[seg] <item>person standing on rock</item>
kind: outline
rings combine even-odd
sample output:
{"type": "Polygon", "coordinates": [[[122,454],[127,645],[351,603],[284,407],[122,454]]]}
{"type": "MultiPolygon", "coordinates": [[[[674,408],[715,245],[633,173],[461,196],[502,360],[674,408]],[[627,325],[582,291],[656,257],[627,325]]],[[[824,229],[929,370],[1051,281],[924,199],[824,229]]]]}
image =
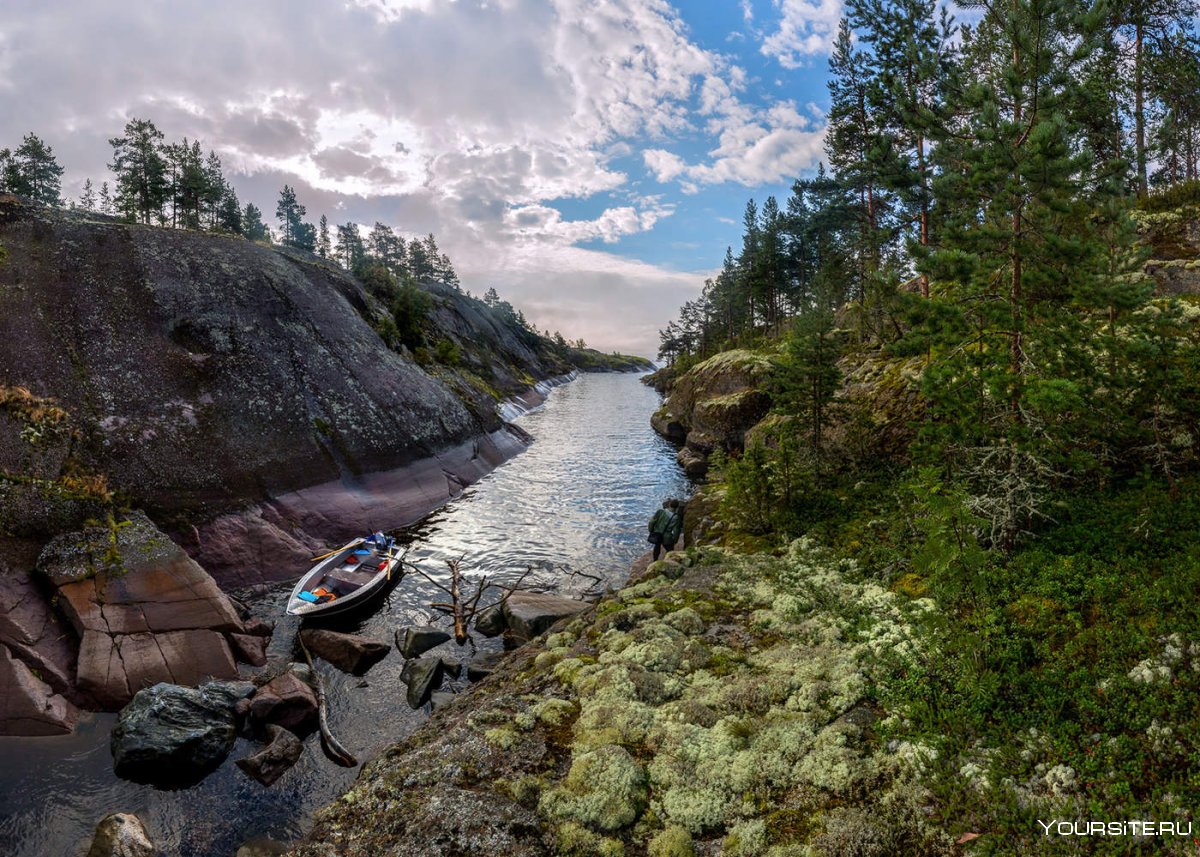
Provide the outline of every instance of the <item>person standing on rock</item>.
{"type": "Polygon", "coordinates": [[[678,500],[670,499],[663,503],[663,507],[655,512],[650,520],[648,541],[654,545],[653,552],[653,559],[657,561],[665,544],[668,552],[673,549],[682,528],[682,518],[678,511],[678,500]]]}

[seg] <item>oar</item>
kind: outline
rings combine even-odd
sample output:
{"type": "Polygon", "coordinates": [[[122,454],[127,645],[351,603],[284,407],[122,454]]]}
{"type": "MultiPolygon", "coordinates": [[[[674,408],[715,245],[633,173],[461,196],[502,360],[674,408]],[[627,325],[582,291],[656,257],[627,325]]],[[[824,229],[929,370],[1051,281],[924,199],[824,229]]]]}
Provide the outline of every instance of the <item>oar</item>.
{"type": "Polygon", "coordinates": [[[365,541],[366,540],[361,537],[341,547],[330,551],[322,555],[315,557],[310,560],[312,562],[318,562],[331,556],[365,541]]]}

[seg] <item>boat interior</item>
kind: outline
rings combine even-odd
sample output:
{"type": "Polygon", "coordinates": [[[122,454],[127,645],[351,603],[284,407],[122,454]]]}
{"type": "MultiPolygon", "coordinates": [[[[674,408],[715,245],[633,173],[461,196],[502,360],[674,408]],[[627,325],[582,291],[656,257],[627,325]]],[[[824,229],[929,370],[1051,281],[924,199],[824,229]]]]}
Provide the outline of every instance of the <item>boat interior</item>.
{"type": "Polygon", "coordinates": [[[327,603],[351,594],[372,581],[380,571],[386,570],[388,561],[387,549],[371,545],[363,545],[341,553],[324,573],[314,578],[297,597],[310,603],[327,603]]]}

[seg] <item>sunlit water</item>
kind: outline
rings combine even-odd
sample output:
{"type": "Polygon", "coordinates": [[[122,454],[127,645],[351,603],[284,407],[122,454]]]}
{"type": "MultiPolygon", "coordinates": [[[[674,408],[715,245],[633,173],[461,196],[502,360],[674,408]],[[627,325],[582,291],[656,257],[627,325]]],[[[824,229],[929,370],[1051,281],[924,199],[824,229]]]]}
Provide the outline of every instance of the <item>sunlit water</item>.
{"type": "MultiPolygon", "coordinates": [[[[649,419],[659,397],[632,375],[587,375],[553,391],[544,407],[520,418],[520,425],[534,436],[535,444],[420,525],[398,535],[409,542],[408,557],[441,581],[447,580],[445,560],[461,558],[465,577],[512,581],[533,565],[523,585],[571,594],[622,584],[632,560],[645,550],[645,521],[666,496],[683,496],[688,488],[670,447],[650,430],[649,419]]],[[[185,857],[232,857],[241,843],[263,835],[289,842],[306,832],[313,812],[348,789],[358,770],[339,768],[323,756],[317,736],[308,737],[301,761],[268,790],[244,775],[231,761],[256,751],[257,745],[240,737],[227,763],[197,786],[183,791],[162,791],[116,779],[112,773],[108,736],[116,715],[94,715],[69,738],[0,739],[0,853],[6,857],[66,857],[84,854],[96,821],[113,811],[138,813],[164,852],[185,857]]],[[[428,714],[408,709],[399,675],[404,659],[394,650],[363,679],[347,676],[317,661],[331,698],[330,725],[343,744],[363,761],[414,730],[428,714]]],[[[415,623],[449,624],[428,607],[446,598],[434,585],[411,572],[390,592],[371,616],[346,621],[335,627],[391,641],[396,628],[415,623]]],[[[278,620],[269,655],[272,662],[291,659],[298,622],[281,616],[291,583],[284,583],[250,603],[257,615],[278,620]]],[[[463,659],[500,648],[500,641],[480,639],[478,649],[448,643],[433,652],[463,659]]],[[[443,689],[466,689],[465,671],[462,681],[447,681],[443,689]]]]}

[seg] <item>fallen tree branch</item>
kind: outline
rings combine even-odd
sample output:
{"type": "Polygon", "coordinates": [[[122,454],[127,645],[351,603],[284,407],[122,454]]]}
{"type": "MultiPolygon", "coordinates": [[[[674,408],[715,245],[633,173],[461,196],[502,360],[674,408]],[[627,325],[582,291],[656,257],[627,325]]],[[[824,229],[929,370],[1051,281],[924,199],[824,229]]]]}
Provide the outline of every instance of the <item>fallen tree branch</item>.
{"type": "Polygon", "coordinates": [[[318,717],[319,729],[323,747],[330,758],[336,763],[344,767],[354,767],[358,765],[357,759],[338,742],[329,728],[327,721],[327,707],[325,694],[322,681],[314,666],[312,657],[302,637],[298,637],[299,642],[311,675],[318,702],[318,717]]]}

